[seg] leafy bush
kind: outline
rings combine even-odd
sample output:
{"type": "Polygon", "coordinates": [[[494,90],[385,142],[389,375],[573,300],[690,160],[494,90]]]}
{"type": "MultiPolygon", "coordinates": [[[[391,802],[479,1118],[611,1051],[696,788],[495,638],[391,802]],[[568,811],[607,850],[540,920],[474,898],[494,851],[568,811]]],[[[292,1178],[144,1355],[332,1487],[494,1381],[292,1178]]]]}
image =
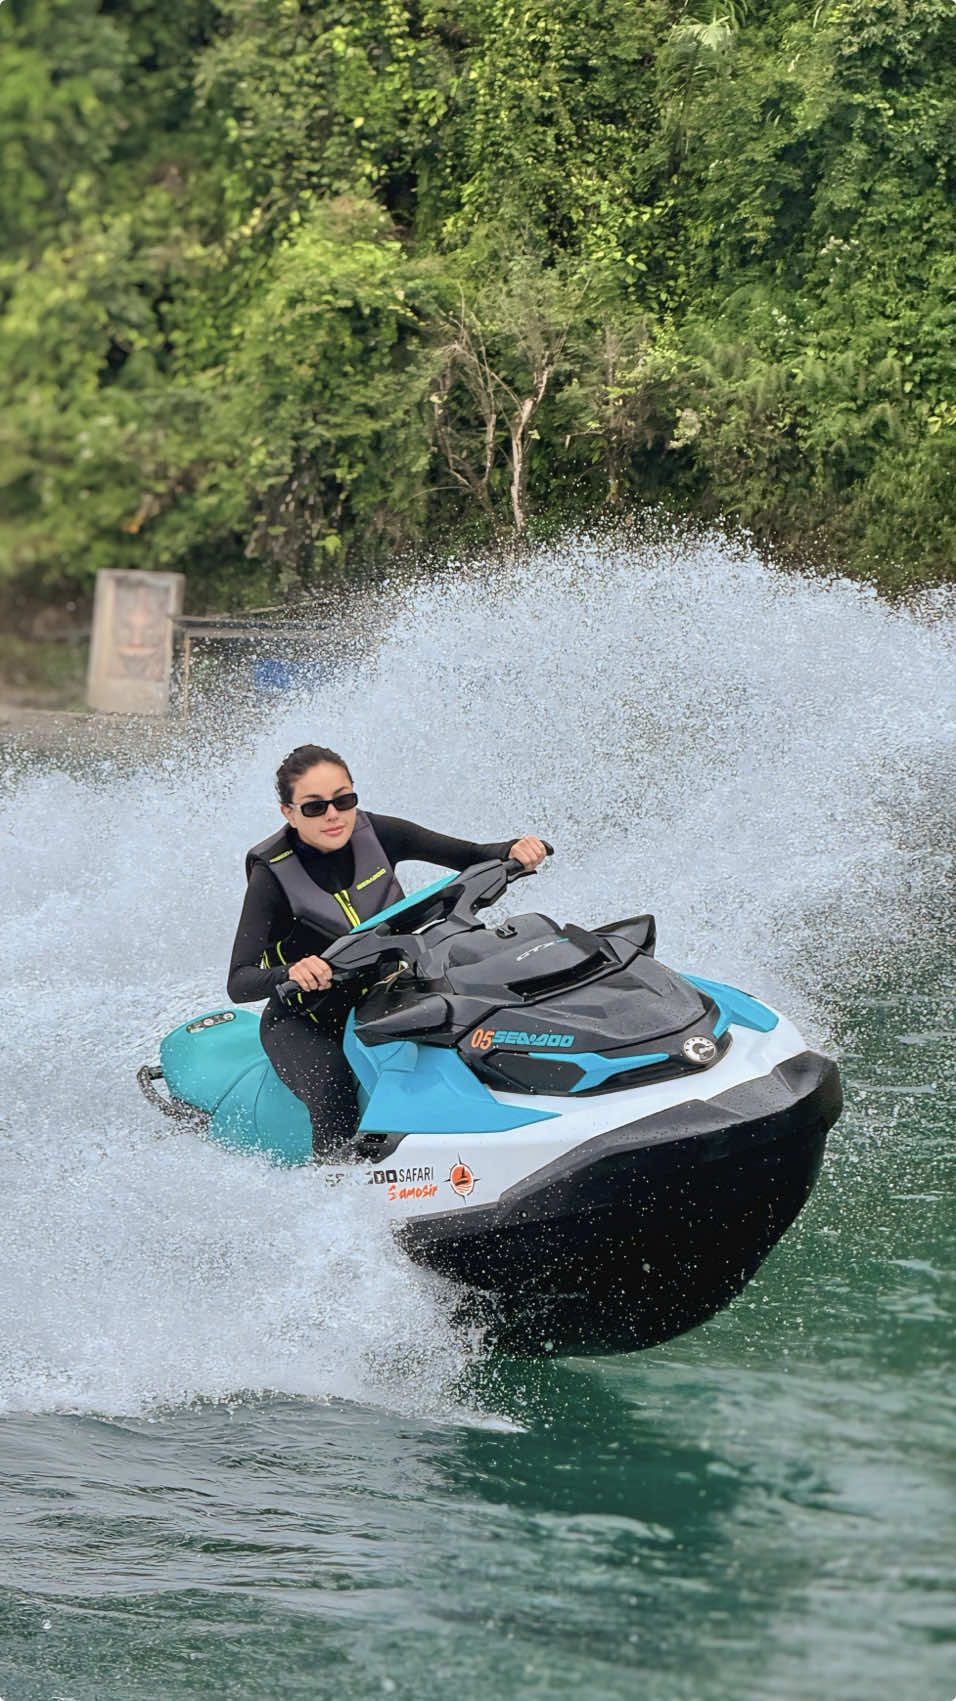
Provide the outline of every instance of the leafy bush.
{"type": "Polygon", "coordinates": [[[0,10],[0,225],[0,575],[49,588],[88,584],[98,566],[182,568],[194,598],[248,602],[453,525],[522,531],[551,514],[660,500],[681,511],[736,520],[775,544],[828,556],[895,589],[946,574],[952,522],[952,138],[955,116],[952,0],[732,1],[718,9],[681,1],[449,0],[180,0],[9,0],[0,10]]]}

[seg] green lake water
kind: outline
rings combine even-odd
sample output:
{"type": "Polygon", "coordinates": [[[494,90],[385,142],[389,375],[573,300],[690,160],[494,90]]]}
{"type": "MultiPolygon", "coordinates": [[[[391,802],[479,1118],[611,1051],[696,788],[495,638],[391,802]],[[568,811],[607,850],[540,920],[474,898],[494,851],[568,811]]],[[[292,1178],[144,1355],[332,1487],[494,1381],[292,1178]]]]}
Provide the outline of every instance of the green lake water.
{"type": "Polygon", "coordinates": [[[0,1688],[1,1701],[186,1701],[187,1697],[435,1701],[563,1696],[606,1701],[951,1701],[956,1689],[953,1350],[953,997],[940,931],[945,884],[940,693],[947,676],[939,627],[887,611],[852,588],[783,581],[714,549],[688,559],[678,595],[672,563],[595,560],[539,563],[538,585],[579,636],[576,663],[552,639],[537,662],[526,586],[481,590],[487,661],[474,660],[474,596],[399,610],[392,635],[330,709],[278,706],[231,741],[204,734],[190,763],[11,757],[3,808],[14,849],[3,929],[11,975],[0,1146],[5,1258],[0,1261],[0,1688]],[[157,1131],[131,1080],[162,1030],[217,996],[237,905],[241,850],[269,827],[269,772],[301,727],[317,724],[359,757],[383,808],[397,808],[394,770],[428,736],[442,760],[416,764],[405,813],[453,829],[547,826],[559,849],[546,908],[584,921],[636,894],[659,912],[663,958],[734,979],[781,1004],[841,1063],[847,1104],[808,1207],[734,1306],[695,1333],[644,1355],[547,1363],[503,1359],[453,1335],[453,1295],[390,1249],[360,1200],[330,1205],[309,1176],[284,1174],[157,1131]],[[666,666],[611,689],[598,664],[646,626],[635,584],[656,592],[666,666]],[[525,690],[568,741],[565,763],[498,708],[525,690]],[[461,728],[439,726],[441,706],[466,691],[474,714],[464,757],[461,728]],[[219,797],[215,844],[204,833],[211,784],[219,797]],[[688,628],[687,582],[707,606],[688,628]],[[609,824],[598,843],[581,809],[609,824]]]}

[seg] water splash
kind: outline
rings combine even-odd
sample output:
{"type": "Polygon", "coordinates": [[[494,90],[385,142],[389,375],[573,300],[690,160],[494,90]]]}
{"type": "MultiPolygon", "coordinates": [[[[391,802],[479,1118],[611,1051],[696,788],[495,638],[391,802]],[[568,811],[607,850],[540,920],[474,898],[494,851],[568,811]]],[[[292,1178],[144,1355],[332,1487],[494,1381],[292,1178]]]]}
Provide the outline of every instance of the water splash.
{"type": "Polygon", "coordinates": [[[223,976],[241,896],[243,849],[277,825],[271,779],[279,756],[308,737],[345,751],[366,805],[480,839],[535,829],[556,843],[555,860],[520,902],[581,923],[655,908],[665,960],[741,984],[794,1012],[815,1040],[826,1039],[835,997],[862,975],[878,976],[901,946],[929,950],[944,883],[947,647],[941,610],[892,610],[861,586],[784,575],[718,539],[648,545],[573,537],[510,568],[493,562],[377,597],[364,640],[328,688],[250,717],[247,703],[132,761],[10,770],[0,824],[9,852],[0,944],[6,984],[0,1179],[9,1212],[0,1277],[0,1403],[11,1409],[131,1412],[256,1389],[372,1401],[438,1416],[454,1408],[453,1388],[475,1352],[452,1328],[453,1291],[399,1256],[361,1184],[328,1192],[310,1174],[281,1172],[157,1128],[132,1079],[168,1027],[224,1000],[223,976]]]}

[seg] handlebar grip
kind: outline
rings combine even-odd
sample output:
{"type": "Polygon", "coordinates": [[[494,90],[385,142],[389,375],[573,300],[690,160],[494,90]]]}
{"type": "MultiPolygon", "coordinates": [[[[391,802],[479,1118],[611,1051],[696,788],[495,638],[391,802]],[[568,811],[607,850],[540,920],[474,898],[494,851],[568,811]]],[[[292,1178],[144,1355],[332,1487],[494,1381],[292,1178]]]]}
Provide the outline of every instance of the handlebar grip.
{"type": "MultiPolygon", "coordinates": [[[[294,979],[290,979],[277,985],[274,990],[275,994],[283,1004],[287,1004],[298,995],[311,999],[315,999],[325,996],[331,988],[310,991],[301,987],[294,979]]],[[[333,983],[344,978],[340,975],[333,975],[333,983]]]]}
{"type": "MultiPolygon", "coordinates": [[[[533,874],[536,870],[527,868],[515,858],[507,858],[505,865],[515,878],[524,877],[533,874]]],[[[554,853],[554,847],[546,841],[542,840],[547,855],[551,857],[554,853]]]]}
{"type": "Polygon", "coordinates": [[[333,992],[331,987],[323,987],[321,992],[309,992],[303,987],[299,987],[298,980],[281,980],[276,988],[276,996],[279,1000],[279,1004],[290,1005],[298,998],[309,998],[308,1010],[314,1008],[316,998],[326,998],[328,992],[333,992]]]}

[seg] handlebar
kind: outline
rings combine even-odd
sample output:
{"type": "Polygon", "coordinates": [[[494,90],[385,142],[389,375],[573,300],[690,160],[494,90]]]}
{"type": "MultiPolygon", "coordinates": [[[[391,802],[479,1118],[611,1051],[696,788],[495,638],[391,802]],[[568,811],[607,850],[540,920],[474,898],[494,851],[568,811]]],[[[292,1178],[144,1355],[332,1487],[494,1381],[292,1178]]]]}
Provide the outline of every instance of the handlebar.
{"type": "MultiPolygon", "coordinates": [[[[377,925],[374,915],[361,931],[346,934],[318,952],[333,969],[333,983],[365,973],[389,955],[419,963],[427,952],[416,930],[432,920],[457,921],[462,930],[473,927],[475,910],[495,902],[507,885],[537,872],[513,858],[475,865],[424,902],[424,912],[415,918],[408,933],[389,932],[390,921],[377,925]],[[477,887],[470,899],[466,883],[473,874],[472,885],[477,887]],[[352,960],[339,965],[335,959],[346,952],[352,960]],[[442,912],[437,916],[432,913],[436,908],[442,912]]],[[[286,1004],[305,990],[291,978],[275,987],[275,995],[286,1004]]],[[[413,893],[408,905],[409,918],[416,907],[413,893]]],[[[547,856],[553,855],[553,846],[542,840],[547,856]]],[[[405,918],[401,914],[391,919],[398,924],[405,918]]],[[[322,996],[311,992],[310,997],[322,996]]]]}
{"type": "MultiPolygon", "coordinates": [[[[510,858],[505,860],[504,866],[510,877],[508,881],[533,875],[537,873],[537,869],[531,869],[527,868],[515,858],[510,858]]],[[[546,856],[552,856],[554,852],[554,847],[543,839],[540,843],[544,844],[546,856]]]]}
{"type": "Polygon", "coordinates": [[[295,980],[290,978],[286,981],[277,985],[274,989],[275,996],[285,1005],[296,994],[305,991],[295,980]]]}

